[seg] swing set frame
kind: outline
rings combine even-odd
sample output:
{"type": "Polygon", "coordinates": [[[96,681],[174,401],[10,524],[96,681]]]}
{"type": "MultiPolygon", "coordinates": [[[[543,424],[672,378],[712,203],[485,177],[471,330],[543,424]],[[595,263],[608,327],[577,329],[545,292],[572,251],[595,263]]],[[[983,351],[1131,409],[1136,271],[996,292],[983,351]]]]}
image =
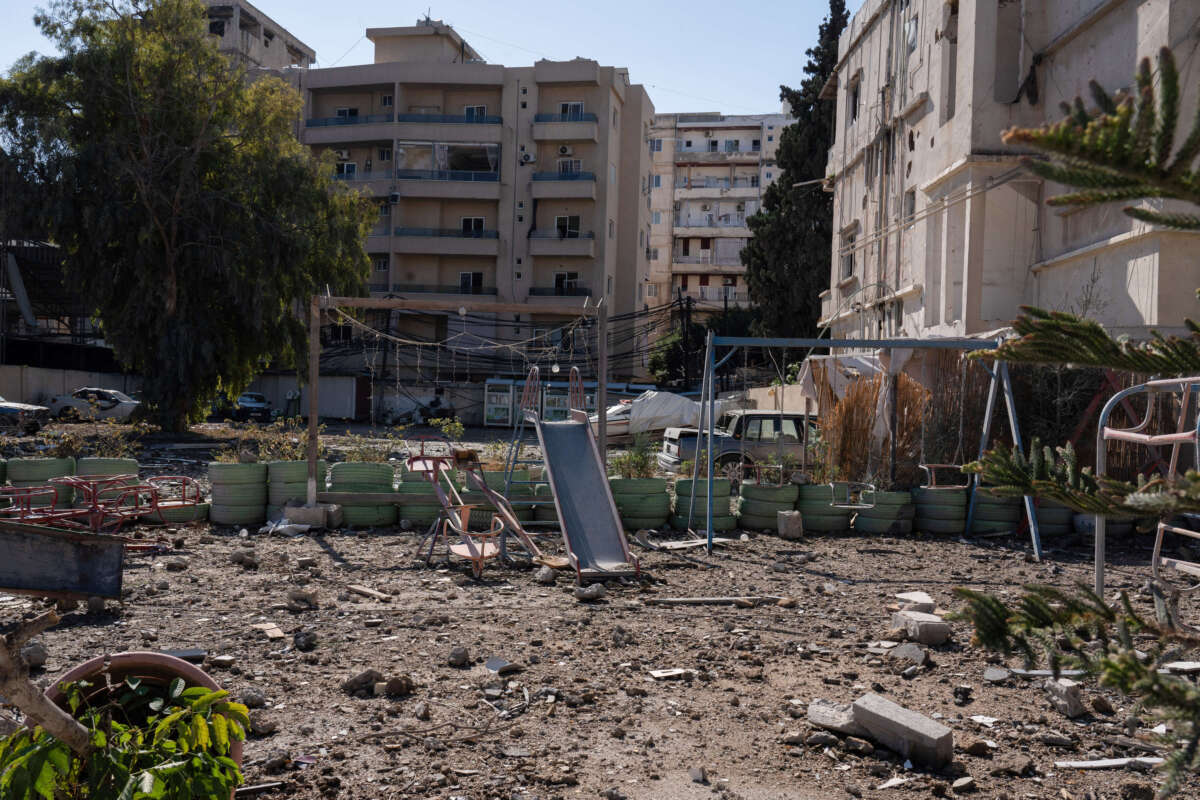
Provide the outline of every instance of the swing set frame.
{"type": "MultiPolygon", "coordinates": [[[[731,359],[739,348],[759,347],[804,349],[837,348],[860,350],[885,350],[906,349],[974,351],[997,348],[1004,340],[959,338],[931,339],[900,338],[892,339],[845,339],[742,337],[716,336],[711,330],[707,337],[702,387],[697,454],[705,453],[707,482],[705,528],[707,553],[712,553],[714,543],[713,522],[714,439],[715,431],[715,374],[717,369],[731,359]],[[717,361],[717,348],[730,348],[728,353],[717,361]]],[[[983,364],[990,377],[990,382],[979,448],[979,457],[986,450],[991,431],[997,399],[1002,391],[1014,449],[1020,453],[1024,453],[1007,361],[993,360],[990,366],[983,364]]],[[[1024,510],[1030,533],[1034,558],[1040,562],[1042,555],[1040,537],[1032,495],[1023,497],[1024,510]]],[[[969,531],[974,519],[979,476],[972,475],[969,482],[971,492],[965,528],[969,531]]],[[[897,378],[892,374],[890,384],[892,416],[889,427],[894,448],[896,423],[894,416],[897,378]]],[[[803,451],[807,453],[807,424],[803,451]]],[[[689,508],[689,529],[692,522],[689,508]]],[[[694,468],[699,469],[699,457],[694,468]]]]}

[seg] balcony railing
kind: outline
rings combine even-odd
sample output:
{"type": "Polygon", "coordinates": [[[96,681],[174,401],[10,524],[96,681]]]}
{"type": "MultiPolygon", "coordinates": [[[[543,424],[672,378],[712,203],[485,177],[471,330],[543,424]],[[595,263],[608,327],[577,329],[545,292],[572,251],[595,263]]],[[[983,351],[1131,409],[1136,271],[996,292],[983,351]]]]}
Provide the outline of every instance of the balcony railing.
{"type": "Polygon", "coordinates": [[[388,292],[388,283],[369,283],[368,288],[370,292],[388,292]]]}
{"type": "Polygon", "coordinates": [[[335,180],[348,182],[355,181],[387,180],[391,180],[393,176],[392,171],[378,171],[373,171],[355,172],[347,174],[335,174],[335,180]]]}
{"type": "Polygon", "coordinates": [[[497,287],[483,287],[466,290],[460,285],[399,284],[391,284],[391,291],[395,293],[429,293],[452,294],[487,295],[498,295],[497,287]]]}
{"type": "Polygon", "coordinates": [[[594,239],[594,233],[590,231],[582,231],[536,230],[529,233],[529,238],[538,239],[594,239]]]}
{"type": "Polygon", "coordinates": [[[691,218],[675,218],[673,227],[693,228],[746,227],[746,215],[728,215],[728,219],[719,218],[713,215],[708,215],[707,217],[691,218]]]}
{"type": "Polygon", "coordinates": [[[493,125],[502,123],[502,117],[498,115],[459,115],[412,113],[402,113],[397,115],[396,121],[400,123],[466,124],[489,124],[493,125]]]}
{"type": "Polygon", "coordinates": [[[758,184],[747,178],[736,178],[731,181],[727,178],[718,178],[708,177],[706,178],[694,178],[690,180],[681,178],[676,181],[676,188],[685,189],[716,188],[720,189],[737,188],[757,188],[758,184]]]}
{"type": "Polygon", "coordinates": [[[397,169],[395,174],[396,179],[401,180],[465,181],[470,182],[499,182],[499,172],[456,170],[399,169],[397,169]]]}
{"type": "Polygon", "coordinates": [[[318,118],[310,118],[306,120],[306,127],[320,127],[376,123],[387,123],[393,121],[393,116],[389,114],[375,114],[375,115],[341,116],[318,118]]]}
{"type": "Polygon", "coordinates": [[[474,230],[427,228],[397,227],[394,231],[394,236],[415,237],[458,238],[491,239],[498,239],[498,230],[474,230]]]}
{"type": "Polygon", "coordinates": [[[720,266],[740,266],[741,262],[739,257],[715,257],[711,255],[672,255],[672,262],[679,264],[711,265],[720,266]]]}
{"type": "Polygon", "coordinates": [[[529,296],[559,296],[582,297],[591,296],[591,289],[584,287],[559,287],[534,287],[529,290],[529,296]]]}
{"type": "MultiPolygon", "coordinates": [[[[739,291],[734,287],[708,286],[691,289],[682,289],[683,296],[709,302],[746,302],[749,300],[747,291],[739,291]]],[[[679,291],[680,287],[673,287],[673,293],[679,291]]]]}
{"type": "Polygon", "coordinates": [[[597,122],[598,118],[596,114],[588,112],[575,112],[566,114],[546,113],[539,113],[535,114],[534,123],[581,122],[597,122]]]}
{"type": "Polygon", "coordinates": [[[533,174],[533,181],[595,181],[596,177],[594,173],[581,171],[579,172],[539,172],[533,174]]]}

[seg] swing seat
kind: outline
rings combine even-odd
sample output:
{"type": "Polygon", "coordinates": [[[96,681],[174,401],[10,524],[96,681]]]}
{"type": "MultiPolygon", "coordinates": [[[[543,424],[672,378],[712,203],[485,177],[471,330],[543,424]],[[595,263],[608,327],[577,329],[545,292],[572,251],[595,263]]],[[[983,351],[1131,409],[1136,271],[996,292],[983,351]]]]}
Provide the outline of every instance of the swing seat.
{"type": "Polygon", "coordinates": [[[925,473],[926,477],[925,482],[920,488],[933,490],[959,490],[968,488],[969,483],[946,485],[938,485],[937,480],[937,470],[954,470],[956,474],[961,475],[961,465],[949,464],[941,464],[931,463],[929,464],[918,464],[919,468],[925,473]]]}
{"type": "Polygon", "coordinates": [[[463,558],[471,562],[473,576],[478,579],[481,575],[486,562],[500,555],[501,549],[494,540],[504,533],[504,521],[497,515],[493,515],[490,529],[483,532],[474,532],[469,530],[469,521],[474,505],[464,504],[455,507],[461,519],[462,528],[456,527],[449,518],[443,521],[442,536],[450,554],[463,558]],[[451,540],[452,535],[459,537],[457,542],[451,540]]]}
{"type": "Polygon", "coordinates": [[[877,488],[872,484],[861,482],[836,482],[829,483],[832,493],[832,498],[830,506],[834,508],[856,510],[875,508],[875,504],[873,499],[868,503],[863,496],[869,493],[873,498],[877,488]]]}

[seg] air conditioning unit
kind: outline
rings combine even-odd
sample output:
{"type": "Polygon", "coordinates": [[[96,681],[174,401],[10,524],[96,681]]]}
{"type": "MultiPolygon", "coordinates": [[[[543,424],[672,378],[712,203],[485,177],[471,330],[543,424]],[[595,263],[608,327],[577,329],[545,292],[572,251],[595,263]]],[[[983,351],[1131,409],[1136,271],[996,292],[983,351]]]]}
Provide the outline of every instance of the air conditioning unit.
{"type": "Polygon", "coordinates": [[[709,211],[711,207],[710,204],[702,204],[701,206],[701,210],[704,211],[709,211]]]}
{"type": "Polygon", "coordinates": [[[573,148],[569,145],[560,145],[558,148],[558,154],[561,156],[568,156],[573,155],[573,148]]]}
{"type": "Polygon", "coordinates": [[[534,154],[526,152],[521,155],[521,162],[526,164],[534,162],[536,160],[536,156],[534,154]]]}
{"type": "Polygon", "coordinates": [[[396,192],[389,193],[389,202],[392,204],[399,204],[401,197],[400,193],[396,192]]]}
{"type": "Polygon", "coordinates": [[[336,149],[335,152],[335,157],[341,161],[345,161],[350,159],[350,151],[347,149],[336,149]]]}

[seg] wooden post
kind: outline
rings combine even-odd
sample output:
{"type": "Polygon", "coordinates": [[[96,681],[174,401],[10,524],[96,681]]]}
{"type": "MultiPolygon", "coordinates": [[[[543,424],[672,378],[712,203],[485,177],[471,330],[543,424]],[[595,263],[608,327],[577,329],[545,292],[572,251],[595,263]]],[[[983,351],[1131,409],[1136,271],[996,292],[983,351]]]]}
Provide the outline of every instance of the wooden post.
{"type": "Polygon", "coordinates": [[[307,506],[316,508],[318,491],[317,480],[318,457],[319,449],[318,433],[319,399],[318,395],[320,347],[320,298],[314,295],[310,309],[309,376],[308,457],[307,506]]]}
{"type": "Polygon", "coordinates": [[[609,301],[605,296],[601,301],[598,311],[598,373],[596,401],[597,405],[598,423],[597,436],[602,463],[607,467],[607,450],[608,446],[607,431],[607,413],[608,353],[608,309],[609,301]]]}

